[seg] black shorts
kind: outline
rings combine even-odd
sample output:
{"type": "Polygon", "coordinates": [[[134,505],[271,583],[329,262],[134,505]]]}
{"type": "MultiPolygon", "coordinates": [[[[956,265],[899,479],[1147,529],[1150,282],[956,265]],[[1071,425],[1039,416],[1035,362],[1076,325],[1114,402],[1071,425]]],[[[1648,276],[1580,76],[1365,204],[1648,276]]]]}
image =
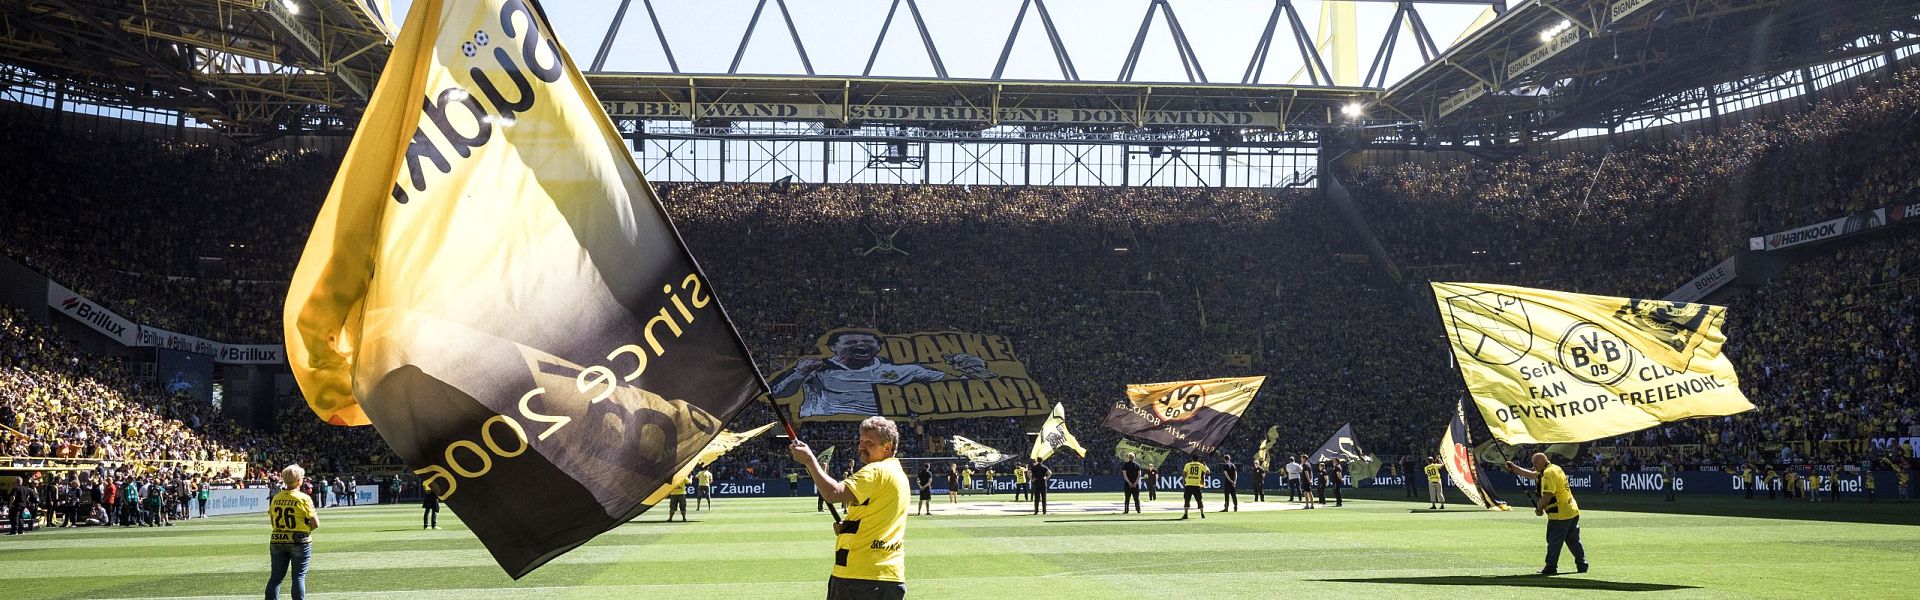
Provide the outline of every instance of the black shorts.
{"type": "Polygon", "coordinates": [[[896,582],[830,577],[828,589],[827,600],[899,600],[904,598],[907,589],[903,582],[896,582]]]}
{"type": "Polygon", "coordinates": [[[931,500],[932,496],[931,488],[921,488],[919,492],[919,498],[922,500],[931,500]]]}

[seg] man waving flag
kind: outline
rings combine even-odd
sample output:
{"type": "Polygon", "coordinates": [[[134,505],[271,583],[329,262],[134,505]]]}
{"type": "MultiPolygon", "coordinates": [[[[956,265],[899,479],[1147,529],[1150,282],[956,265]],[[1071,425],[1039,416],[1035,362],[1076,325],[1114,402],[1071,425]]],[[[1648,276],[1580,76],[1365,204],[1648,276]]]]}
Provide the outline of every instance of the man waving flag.
{"type": "Polygon", "coordinates": [[[1086,451],[1072,434],[1068,431],[1064,414],[1064,403],[1055,403],[1051,413],[1040,429],[1030,452],[1030,458],[1034,460],[1044,460],[1050,457],[1060,448],[1065,447],[1084,457],[1086,451]]]}
{"type": "Polygon", "coordinates": [[[507,573],[515,578],[646,510],[646,498],[694,460],[727,421],[765,387],[706,279],[685,249],[622,140],[536,6],[526,0],[416,0],[311,233],[285,301],[284,326],[290,366],[312,409],[329,424],[372,425],[417,474],[459,514],[507,573]]]}
{"type": "Polygon", "coordinates": [[[1452,283],[1431,284],[1457,366],[1494,437],[1510,444],[1564,443],[1581,442],[1640,430],[1660,423],[1694,417],[1731,415],[1754,408],[1741,393],[1730,360],[1722,352],[1724,307],[1653,300],[1585,295],[1500,285],[1452,283]]]}

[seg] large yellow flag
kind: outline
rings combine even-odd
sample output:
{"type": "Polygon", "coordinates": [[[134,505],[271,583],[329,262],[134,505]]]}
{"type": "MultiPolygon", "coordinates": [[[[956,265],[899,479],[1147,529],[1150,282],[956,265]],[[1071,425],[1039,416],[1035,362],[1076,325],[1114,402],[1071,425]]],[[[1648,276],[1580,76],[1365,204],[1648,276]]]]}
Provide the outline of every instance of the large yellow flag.
{"type": "Polygon", "coordinates": [[[966,458],[974,464],[988,466],[1003,462],[1011,457],[993,448],[959,435],[951,436],[949,445],[956,454],[966,458]]]}
{"type": "Polygon", "coordinates": [[[1121,433],[1192,454],[1211,454],[1255,398],[1266,377],[1256,376],[1127,385],[1127,398],[1117,400],[1104,420],[1105,425],[1121,433]]]}
{"type": "Polygon", "coordinates": [[[285,302],[285,331],[290,366],[313,411],[331,424],[374,425],[388,443],[458,514],[514,578],[646,510],[645,498],[696,457],[729,418],[764,389],[743,346],[602,108],[535,6],[522,0],[416,0],[309,238],[285,302]]]}
{"type": "Polygon", "coordinates": [[[1043,460],[1050,457],[1061,447],[1069,448],[1082,457],[1086,454],[1085,449],[1067,429],[1063,403],[1055,403],[1051,413],[1040,429],[1030,452],[1030,459],[1043,460]]]}
{"type": "Polygon", "coordinates": [[[1631,432],[1678,419],[1734,414],[1754,408],[1741,394],[1731,362],[1721,351],[1725,309],[1719,306],[1575,294],[1502,285],[1432,283],[1453,355],[1469,391],[1495,437],[1509,444],[1563,443],[1580,442],[1631,432]]]}

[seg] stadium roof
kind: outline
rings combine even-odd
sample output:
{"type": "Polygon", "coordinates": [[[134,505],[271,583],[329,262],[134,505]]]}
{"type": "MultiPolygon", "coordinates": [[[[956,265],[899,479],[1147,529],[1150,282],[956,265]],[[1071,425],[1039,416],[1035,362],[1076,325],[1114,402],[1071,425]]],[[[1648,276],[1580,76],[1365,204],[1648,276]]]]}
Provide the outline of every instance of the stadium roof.
{"type": "Polygon", "coordinates": [[[304,3],[275,0],[145,0],[137,3],[89,0],[0,0],[0,80],[8,84],[54,85],[64,99],[113,105],[171,109],[238,137],[338,127],[352,122],[368,97],[387,58],[391,40],[384,0],[353,0],[304,3]]]}
{"type": "Polygon", "coordinates": [[[1604,128],[1641,113],[1656,112],[1693,100],[1687,93],[1711,92],[1722,83],[1760,84],[1773,74],[1879,53],[1920,42],[1920,4],[1895,1],[1812,2],[1785,0],[1683,2],[1671,0],[1560,0],[1519,5],[1389,89],[1372,117],[1416,123],[1435,137],[1496,143],[1548,138],[1579,128],[1604,128]]]}

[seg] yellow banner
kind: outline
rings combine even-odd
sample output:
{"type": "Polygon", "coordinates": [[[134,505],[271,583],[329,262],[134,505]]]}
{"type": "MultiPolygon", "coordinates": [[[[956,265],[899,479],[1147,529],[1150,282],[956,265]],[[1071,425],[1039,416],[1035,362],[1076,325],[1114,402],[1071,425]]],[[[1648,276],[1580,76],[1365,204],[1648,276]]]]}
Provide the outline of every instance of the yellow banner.
{"type": "Polygon", "coordinates": [[[828,331],[816,341],[816,354],[801,358],[770,379],[773,400],[805,421],[861,420],[876,415],[901,420],[1043,415],[1052,406],[1005,336],[949,331],[888,334],[864,328],[841,328],[828,331]]]}
{"type": "Polygon", "coordinates": [[[1086,453],[1085,449],[1068,430],[1065,417],[1063,404],[1054,404],[1051,413],[1038,432],[1034,445],[1030,452],[1030,459],[1043,460],[1050,457],[1060,448],[1065,447],[1084,457],[1086,453]]]}
{"type": "Polygon", "coordinates": [[[1730,360],[1722,352],[1724,307],[1643,299],[1595,296],[1499,285],[1433,282],[1436,301],[1459,371],[1495,437],[1510,444],[1575,443],[1617,435],[1684,418],[1729,415],[1754,408],[1741,392],[1730,360]]]}
{"type": "Polygon", "coordinates": [[[1145,384],[1130,384],[1127,389],[1128,398],[1115,401],[1104,421],[1106,426],[1126,435],[1164,445],[1175,450],[1196,454],[1211,454],[1256,396],[1265,376],[1226,378],[1145,384]]]}

